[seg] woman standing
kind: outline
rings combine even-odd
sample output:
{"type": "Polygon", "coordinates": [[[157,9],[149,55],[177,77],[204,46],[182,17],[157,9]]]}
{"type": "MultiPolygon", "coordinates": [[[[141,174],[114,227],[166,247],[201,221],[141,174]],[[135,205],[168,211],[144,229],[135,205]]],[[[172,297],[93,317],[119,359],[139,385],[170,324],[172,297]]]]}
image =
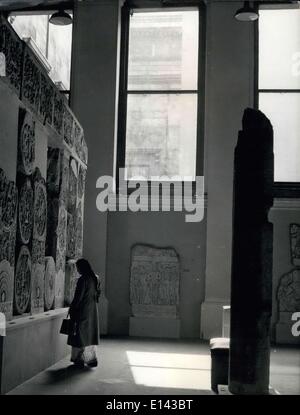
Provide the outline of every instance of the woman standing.
{"type": "Polygon", "coordinates": [[[83,368],[85,363],[90,367],[94,367],[98,364],[97,360],[96,347],[99,343],[98,303],[101,291],[99,279],[93,271],[88,261],[82,258],[76,262],[77,271],[80,275],[77,284],[73,300],[70,306],[69,312],[73,329],[71,334],[68,337],[68,344],[72,346],[71,361],[76,365],[83,368]]]}

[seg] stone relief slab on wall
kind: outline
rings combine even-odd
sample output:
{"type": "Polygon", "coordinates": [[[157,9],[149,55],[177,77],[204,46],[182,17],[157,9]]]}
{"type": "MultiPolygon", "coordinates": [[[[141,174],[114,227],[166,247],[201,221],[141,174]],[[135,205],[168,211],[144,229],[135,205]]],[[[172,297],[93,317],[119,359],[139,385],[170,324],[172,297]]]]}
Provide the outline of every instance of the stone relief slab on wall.
{"type": "Polygon", "coordinates": [[[45,268],[45,264],[36,263],[32,265],[31,288],[31,314],[35,314],[40,313],[44,311],[44,288],[45,268]]]}
{"type": "Polygon", "coordinates": [[[54,96],[55,90],[53,85],[46,76],[41,72],[40,84],[40,88],[41,94],[40,92],[39,111],[39,116],[41,119],[42,123],[48,125],[52,125],[53,121],[53,116],[54,96]]]}
{"type": "Polygon", "coordinates": [[[5,314],[6,319],[9,320],[12,318],[13,310],[13,298],[14,276],[14,269],[8,261],[4,259],[4,260],[0,261],[0,312],[5,314]]]}
{"type": "Polygon", "coordinates": [[[24,110],[20,108],[19,113],[19,128],[18,151],[18,170],[25,175],[31,175],[33,171],[33,165],[35,158],[35,122],[33,118],[29,112],[24,110]]]}
{"type": "Polygon", "coordinates": [[[36,168],[34,176],[34,195],[33,218],[33,237],[37,240],[41,241],[45,241],[46,237],[47,225],[47,196],[46,185],[45,181],[40,172],[38,168],[36,168]]]}
{"type": "Polygon", "coordinates": [[[290,227],[290,238],[291,256],[292,264],[295,266],[300,267],[300,224],[291,224],[290,227]]]}
{"type": "Polygon", "coordinates": [[[16,268],[15,274],[14,291],[14,308],[16,314],[22,314],[28,311],[28,307],[30,302],[31,282],[31,274],[32,270],[31,261],[31,256],[29,250],[26,246],[22,246],[19,252],[16,268]]]}
{"type": "Polygon", "coordinates": [[[23,244],[29,244],[32,234],[33,222],[33,210],[34,196],[32,187],[31,182],[27,177],[19,188],[19,194],[18,217],[18,240],[23,244]]]}
{"type": "Polygon", "coordinates": [[[154,317],[171,317],[176,318],[178,313],[179,299],[180,267],[180,263],[179,258],[175,250],[171,248],[156,248],[144,245],[137,245],[132,248],[131,261],[130,296],[130,302],[132,306],[132,314],[136,317],[144,316],[154,317]]]}
{"type": "Polygon", "coordinates": [[[294,269],[288,273],[283,275],[280,280],[277,293],[278,304],[280,313],[285,312],[298,312],[300,309],[300,269],[294,269]]]}
{"type": "Polygon", "coordinates": [[[39,66],[36,61],[30,49],[26,47],[25,51],[23,69],[22,95],[22,100],[26,102],[37,114],[40,106],[40,100],[41,72],[39,66]]]}
{"type": "Polygon", "coordinates": [[[24,46],[22,42],[15,33],[9,26],[5,19],[0,16],[0,52],[4,53],[5,58],[6,62],[6,76],[10,84],[16,92],[18,96],[20,95],[21,85],[22,60],[23,56],[23,50],[24,46]]]}
{"type": "Polygon", "coordinates": [[[47,311],[53,308],[54,303],[55,291],[55,279],[56,275],[55,262],[53,258],[54,257],[45,257],[45,276],[44,297],[44,306],[46,311],[47,311]]]}
{"type": "Polygon", "coordinates": [[[73,299],[75,291],[78,278],[79,277],[77,272],[76,265],[76,261],[74,261],[70,260],[66,262],[65,275],[65,305],[68,306],[70,305],[73,299]]]}

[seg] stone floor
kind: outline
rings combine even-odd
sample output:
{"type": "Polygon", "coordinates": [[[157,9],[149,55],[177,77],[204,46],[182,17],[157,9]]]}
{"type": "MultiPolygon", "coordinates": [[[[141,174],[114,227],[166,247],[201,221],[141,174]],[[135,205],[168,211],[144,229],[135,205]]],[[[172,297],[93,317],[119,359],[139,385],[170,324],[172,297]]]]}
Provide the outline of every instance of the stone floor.
{"type": "MultiPolygon", "coordinates": [[[[77,369],[70,363],[69,358],[64,359],[16,388],[8,393],[14,395],[47,395],[51,394],[84,395],[145,395],[149,394],[160,395],[175,395],[212,394],[210,387],[210,354],[208,344],[200,341],[179,341],[127,338],[103,338],[98,349],[99,365],[96,369],[77,369]]],[[[300,350],[295,348],[286,348],[278,347],[272,348],[271,363],[271,386],[281,394],[293,394],[300,395],[300,350]]]]}

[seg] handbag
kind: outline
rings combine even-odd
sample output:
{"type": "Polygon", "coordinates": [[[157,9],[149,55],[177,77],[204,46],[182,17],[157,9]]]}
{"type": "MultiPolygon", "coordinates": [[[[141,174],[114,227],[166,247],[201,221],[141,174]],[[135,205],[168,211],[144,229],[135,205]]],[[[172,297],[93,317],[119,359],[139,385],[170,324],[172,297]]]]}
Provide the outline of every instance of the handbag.
{"type": "Polygon", "coordinates": [[[63,319],[62,324],[60,330],[60,334],[68,335],[73,334],[74,329],[74,325],[70,318],[68,318],[69,316],[69,311],[66,319],[63,319]]]}

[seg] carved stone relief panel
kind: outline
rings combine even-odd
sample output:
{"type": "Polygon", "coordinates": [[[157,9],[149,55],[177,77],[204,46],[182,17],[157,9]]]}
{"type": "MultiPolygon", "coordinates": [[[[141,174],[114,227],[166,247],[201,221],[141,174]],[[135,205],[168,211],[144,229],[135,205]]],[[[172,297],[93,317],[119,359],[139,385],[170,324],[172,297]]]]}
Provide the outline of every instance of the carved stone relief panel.
{"type": "Polygon", "coordinates": [[[81,165],[79,165],[78,176],[78,198],[81,199],[83,198],[85,189],[86,171],[86,169],[81,165]]]}
{"type": "Polygon", "coordinates": [[[68,205],[67,209],[70,214],[75,214],[77,205],[77,195],[78,175],[77,163],[74,158],[70,158],[69,177],[69,190],[68,201],[68,205]]]}
{"type": "Polygon", "coordinates": [[[45,257],[45,276],[44,297],[44,306],[46,311],[47,311],[53,308],[54,303],[55,291],[55,281],[56,275],[55,262],[53,257],[45,257]]]}
{"type": "Polygon", "coordinates": [[[14,277],[15,255],[16,233],[18,195],[16,186],[14,182],[8,180],[4,171],[0,167],[0,312],[4,313],[8,321],[12,318],[13,308],[13,297],[14,277]]]}
{"type": "Polygon", "coordinates": [[[55,90],[53,85],[47,77],[41,71],[41,89],[40,98],[39,115],[41,119],[43,124],[45,124],[52,125],[53,121],[54,94],[55,90]]]}
{"type": "Polygon", "coordinates": [[[80,202],[77,207],[76,214],[76,225],[75,244],[75,256],[78,258],[82,256],[83,246],[83,218],[82,203],[80,202]]]}
{"type": "Polygon", "coordinates": [[[297,267],[300,266],[300,224],[291,224],[290,227],[290,240],[291,254],[292,264],[297,267]]]}
{"type": "Polygon", "coordinates": [[[18,96],[20,95],[21,83],[22,60],[23,52],[23,43],[13,31],[9,28],[7,24],[1,16],[0,19],[0,52],[4,53],[6,62],[6,75],[9,82],[16,92],[18,96]]]}
{"type": "Polygon", "coordinates": [[[35,158],[35,122],[33,118],[29,113],[24,111],[25,110],[20,109],[19,116],[19,129],[18,152],[18,171],[26,175],[31,175],[33,171],[33,165],[35,158]]]}
{"type": "Polygon", "coordinates": [[[75,291],[78,278],[78,274],[76,268],[76,261],[67,261],[66,265],[65,280],[65,306],[69,306],[71,303],[73,299],[75,291]]]}
{"type": "Polygon", "coordinates": [[[63,132],[64,140],[72,149],[74,145],[74,119],[69,109],[65,104],[64,107],[64,111],[63,128],[63,132]]]}
{"type": "Polygon", "coordinates": [[[64,296],[65,278],[65,274],[64,270],[59,269],[56,274],[55,287],[55,308],[60,308],[64,307],[64,296]]]}
{"type": "Polygon", "coordinates": [[[131,264],[130,295],[130,301],[132,305],[132,312],[134,316],[161,316],[176,317],[178,312],[179,298],[180,265],[178,256],[175,250],[171,248],[155,248],[143,245],[137,245],[132,249],[131,264]]]}
{"type": "Polygon", "coordinates": [[[74,216],[68,212],[67,217],[68,217],[67,224],[67,249],[66,254],[68,258],[75,258],[76,250],[76,219],[74,214],[74,216]]]}
{"type": "Polygon", "coordinates": [[[64,99],[59,91],[56,91],[54,95],[54,99],[53,120],[53,126],[57,133],[61,135],[63,132],[63,115],[64,103],[64,99]]]}
{"type": "Polygon", "coordinates": [[[29,310],[28,309],[30,301],[31,275],[31,256],[29,250],[26,246],[22,246],[19,252],[16,268],[15,274],[14,291],[14,308],[16,314],[22,314],[29,310]]]}
{"type": "Polygon", "coordinates": [[[33,314],[40,313],[44,311],[44,288],[45,268],[45,264],[36,263],[32,265],[31,288],[31,313],[33,314]]]}
{"type": "Polygon", "coordinates": [[[36,168],[34,176],[34,208],[33,212],[34,216],[33,233],[33,237],[37,240],[41,241],[45,241],[46,237],[47,225],[47,198],[46,185],[45,181],[42,177],[40,172],[38,168],[36,168]]]}
{"type": "Polygon", "coordinates": [[[280,280],[277,293],[277,296],[279,308],[279,312],[296,312],[300,310],[300,269],[294,269],[288,273],[283,275],[280,280]]]}
{"type": "Polygon", "coordinates": [[[14,269],[8,261],[4,259],[0,261],[0,312],[5,314],[6,319],[9,320],[12,318],[13,306],[13,297],[14,275],[14,269]]]}
{"type": "Polygon", "coordinates": [[[23,69],[22,95],[22,100],[29,104],[29,105],[37,114],[40,106],[39,98],[40,100],[41,73],[39,67],[34,58],[30,50],[26,47],[25,51],[23,69]]]}
{"type": "Polygon", "coordinates": [[[32,186],[30,181],[27,177],[21,186],[20,185],[19,192],[18,219],[18,237],[19,241],[23,244],[29,244],[32,235],[33,223],[33,191],[32,186]]]}

